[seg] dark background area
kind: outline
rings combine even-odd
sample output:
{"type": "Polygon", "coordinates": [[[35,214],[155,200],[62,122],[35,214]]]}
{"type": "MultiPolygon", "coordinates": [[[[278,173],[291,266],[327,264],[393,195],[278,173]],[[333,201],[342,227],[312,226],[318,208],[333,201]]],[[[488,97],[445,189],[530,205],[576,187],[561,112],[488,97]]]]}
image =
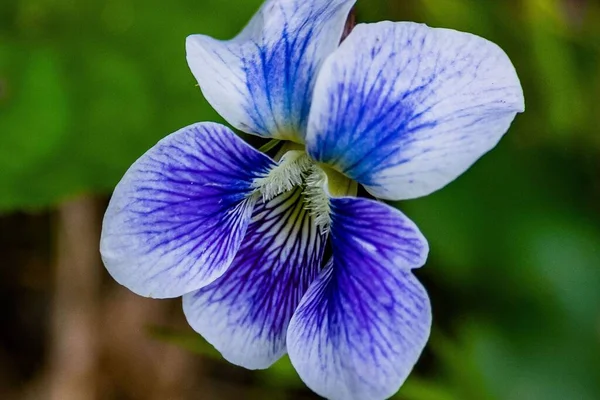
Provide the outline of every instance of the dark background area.
{"type": "MultiPolygon", "coordinates": [[[[192,32],[228,39],[238,32],[261,3],[255,0],[0,0],[0,399],[162,399],[317,399],[301,383],[286,358],[267,371],[250,372],[226,363],[185,324],[179,300],[163,301],[140,298],[119,287],[106,273],[98,256],[98,242],[102,215],[112,189],[129,165],[162,137],[195,121],[222,121],[202,97],[185,61],[184,38],[192,32]]],[[[429,291],[435,311],[432,337],[419,365],[395,398],[411,400],[600,400],[600,2],[577,0],[358,0],[357,21],[409,20],[476,33],[499,44],[512,58],[524,87],[527,111],[518,117],[499,146],[454,183],[427,198],[398,203],[399,207],[418,224],[431,244],[431,255],[426,267],[417,272],[429,291]]]]}

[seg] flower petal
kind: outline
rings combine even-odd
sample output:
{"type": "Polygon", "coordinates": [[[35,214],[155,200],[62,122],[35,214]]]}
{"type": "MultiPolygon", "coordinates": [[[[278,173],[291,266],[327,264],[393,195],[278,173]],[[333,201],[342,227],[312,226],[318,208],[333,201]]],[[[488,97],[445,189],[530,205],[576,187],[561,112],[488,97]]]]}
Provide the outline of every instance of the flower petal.
{"type": "Polygon", "coordinates": [[[338,242],[352,250],[356,249],[356,257],[363,258],[363,263],[376,262],[407,270],[421,267],[426,261],[429,250],[428,242],[416,225],[397,209],[380,202],[363,198],[342,197],[331,199],[332,238],[334,250],[338,242]]]}
{"type": "Polygon", "coordinates": [[[221,41],[202,35],[193,35],[188,38],[186,44],[188,63],[206,98],[217,111],[233,126],[245,132],[265,137],[303,141],[313,88],[319,68],[325,58],[337,48],[350,10],[356,0],[267,0],[245,29],[233,40],[221,41]]]}
{"type": "Polygon", "coordinates": [[[315,160],[327,163],[365,186],[370,193],[380,198],[395,200],[419,197],[439,189],[455,179],[485,153],[494,147],[508,129],[516,114],[524,110],[523,92],[514,68],[508,57],[497,45],[477,36],[448,29],[434,29],[421,24],[381,22],[376,24],[358,25],[340,47],[323,65],[315,89],[306,142],[308,151],[315,160]]]}
{"type": "MultiPolygon", "coordinates": [[[[332,259],[306,293],[291,321],[288,331],[288,350],[292,363],[305,383],[319,395],[332,400],[375,400],[386,399],[395,393],[406,379],[420,355],[429,336],[431,323],[430,303],[425,290],[407,267],[413,262],[411,257],[391,257],[363,240],[376,232],[359,233],[359,228],[353,226],[351,218],[357,217],[362,225],[360,210],[372,210],[364,220],[383,212],[379,210],[389,206],[364,199],[346,199],[332,199],[332,214],[331,237],[333,249],[332,259]]],[[[397,222],[407,227],[407,243],[401,252],[406,252],[412,242],[415,249],[407,253],[425,253],[426,245],[418,242],[413,223],[401,215],[394,215],[397,222]]]]}
{"type": "Polygon", "coordinates": [[[256,207],[244,241],[231,266],[223,276],[210,285],[183,297],[184,311],[191,326],[217,348],[228,361],[251,369],[267,368],[286,353],[285,339],[289,320],[310,283],[314,280],[320,269],[325,237],[319,233],[314,223],[314,218],[306,211],[302,190],[298,189],[283,194],[266,203],[259,203],[256,207]]]}
{"type": "Polygon", "coordinates": [[[265,175],[274,164],[269,158],[250,147],[226,127],[210,123],[200,123],[185,128],[163,139],[132,165],[116,188],[104,218],[101,245],[102,258],[110,274],[120,283],[140,295],[159,298],[176,297],[204,286],[219,277],[229,265],[238,249],[249,222],[255,200],[251,197],[253,180],[265,175]]]}

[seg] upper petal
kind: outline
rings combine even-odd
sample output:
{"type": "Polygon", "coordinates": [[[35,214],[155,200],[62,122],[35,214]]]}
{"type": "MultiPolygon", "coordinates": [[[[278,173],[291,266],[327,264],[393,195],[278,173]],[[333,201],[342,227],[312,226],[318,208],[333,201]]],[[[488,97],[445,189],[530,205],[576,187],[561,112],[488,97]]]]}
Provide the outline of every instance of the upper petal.
{"type": "MultiPolygon", "coordinates": [[[[377,209],[390,208],[386,205],[363,199],[332,199],[332,214],[331,235],[333,255],[331,260],[306,293],[291,321],[288,331],[288,350],[292,363],[305,383],[313,390],[325,398],[333,400],[383,400],[394,394],[406,379],[420,355],[429,336],[431,321],[431,311],[427,293],[408,268],[416,262],[419,266],[426,255],[426,246],[410,221],[400,214],[395,215],[377,209]],[[349,217],[356,218],[359,226],[373,215],[386,215],[406,228],[404,246],[398,246],[398,257],[390,257],[386,251],[380,252],[378,246],[363,240],[378,232],[368,227],[364,234],[354,228],[349,217]],[[361,211],[370,210],[363,219],[361,211]],[[414,254],[421,254],[415,260],[414,254]]],[[[386,223],[385,219],[376,218],[372,223],[386,223]]]]}
{"type": "Polygon", "coordinates": [[[338,46],[347,16],[356,0],[267,0],[245,29],[233,40],[221,41],[202,35],[193,35],[188,38],[186,44],[188,63],[205,97],[218,112],[233,126],[245,132],[263,136],[303,142],[313,88],[317,73],[324,59],[338,46]]]}
{"type": "Polygon", "coordinates": [[[286,353],[286,335],[289,322],[301,298],[320,270],[325,238],[318,230],[310,213],[306,210],[302,190],[299,186],[296,190],[284,193],[265,203],[261,201],[254,209],[253,216],[242,245],[233,262],[223,276],[210,285],[183,297],[184,311],[190,325],[218,350],[232,363],[252,369],[267,368],[286,353]]]}
{"type": "Polygon", "coordinates": [[[370,193],[381,198],[395,200],[419,197],[439,189],[453,180],[496,144],[509,127],[516,114],[525,110],[521,85],[514,68],[508,57],[497,45],[477,36],[452,30],[430,28],[423,24],[382,22],[377,24],[358,25],[335,53],[330,56],[322,67],[315,89],[306,142],[308,151],[315,160],[328,163],[365,186],[370,193]]]}
{"type": "Polygon", "coordinates": [[[104,218],[101,242],[102,258],[109,272],[117,281],[140,295],[159,298],[176,297],[205,286],[221,275],[229,265],[238,249],[247,227],[255,199],[251,196],[254,179],[265,175],[274,164],[268,157],[249,146],[226,127],[211,123],[200,123],[185,128],[166,137],[133,164],[115,189],[104,218]]]}

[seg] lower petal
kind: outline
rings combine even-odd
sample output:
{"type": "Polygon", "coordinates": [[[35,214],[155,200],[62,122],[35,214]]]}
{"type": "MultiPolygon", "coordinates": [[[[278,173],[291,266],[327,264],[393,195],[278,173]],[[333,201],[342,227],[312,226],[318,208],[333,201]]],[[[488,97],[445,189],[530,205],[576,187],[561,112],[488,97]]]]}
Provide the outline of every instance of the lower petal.
{"type": "Polygon", "coordinates": [[[184,296],[184,311],[191,326],[204,337],[232,363],[252,369],[267,368],[285,354],[287,328],[292,315],[304,293],[319,272],[325,238],[317,230],[314,219],[306,209],[301,188],[283,194],[266,203],[260,203],[256,207],[244,241],[230,268],[222,277],[210,285],[196,292],[184,296]]]}
{"type": "MultiPolygon", "coordinates": [[[[336,216],[334,211],[331,228],[333,257],[306,293],[291,321],[288,331],[288,351],[292,362],[304,382],[319,395],[334,400],[377,400],[389,398],[398,390],[408,376],[419,357],[429,336],[431,323],[431,310],[427,293],[412,273],[403,266],[392,263],[369,245],[361,245],[356,233],[346,230],[347,225],[336,216]]],[[[337,206],[346,211],[353,206],[347,199],[341,199],[349,204],[337,206]]],[[[372,207],[388,207],[373,202],[372,207]]],[[[363,199],[354,199],[356,203],[367,202],[363,199]]],[[[336,209],[335,200],[332,209],[336,209]]]]}
{"type": "Polygon", "coordinates": [[[101,245],[102,258],[110,274],[120,283],[140,295],[158,298],[177,297],[209,284],[222,274],[229,265],[238,249],[250,219],[254,200],[251,196],[254,180],[265,175],[274,164],[269,158],[250,147],[226,127],[210,123],[202,123],[187,127],[165,138],[133,164],[116,188],[104,218],[101,245]]]}

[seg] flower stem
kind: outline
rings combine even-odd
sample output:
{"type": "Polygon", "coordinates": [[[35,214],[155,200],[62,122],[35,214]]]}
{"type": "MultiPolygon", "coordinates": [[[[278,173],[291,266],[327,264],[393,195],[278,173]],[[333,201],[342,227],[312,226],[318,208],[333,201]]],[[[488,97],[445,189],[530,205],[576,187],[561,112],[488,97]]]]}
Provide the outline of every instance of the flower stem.
{"type": "Polygon", "coordinates": [[[269,151],[273,149],[279,144],[280,140],[276,139],[273,139],[271,140],[259,148],[258,150],[263,153],[267,153],[269,151]]]}

